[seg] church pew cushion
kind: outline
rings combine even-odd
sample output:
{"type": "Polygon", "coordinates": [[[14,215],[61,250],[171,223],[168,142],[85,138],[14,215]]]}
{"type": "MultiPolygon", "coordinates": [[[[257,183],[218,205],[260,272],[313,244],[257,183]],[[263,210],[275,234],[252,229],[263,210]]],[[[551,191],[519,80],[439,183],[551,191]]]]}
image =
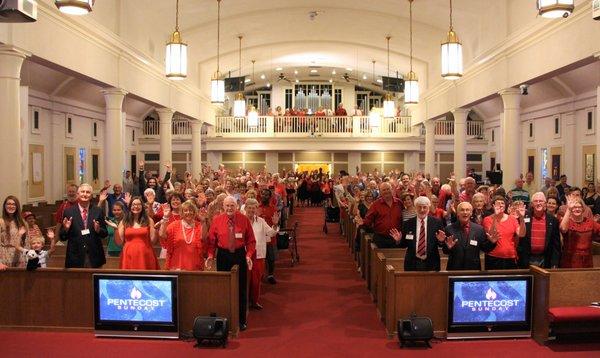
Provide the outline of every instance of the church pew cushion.
{"type": "Polygon", "coordinates": [[[596,322],[600,322],[600,307],[595,307],[583,306],[577,307],[556,307],[550,308],[548,313],[550,322],[554,323],[573,322],[588,322],[592,321],[596,322]]]}

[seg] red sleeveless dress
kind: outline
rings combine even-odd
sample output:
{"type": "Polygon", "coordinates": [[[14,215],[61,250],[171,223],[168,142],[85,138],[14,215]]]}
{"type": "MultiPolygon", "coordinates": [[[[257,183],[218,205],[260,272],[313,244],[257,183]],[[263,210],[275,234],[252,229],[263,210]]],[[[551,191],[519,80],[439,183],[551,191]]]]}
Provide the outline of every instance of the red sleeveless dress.
{"type": "Polygon", "coordinates": [[[157,270],[160,268],[150,240],[149,227],[139,227],[141,228],[126,227],[124,233],[124,246],[121,254],[120,269],[139,270],[157,270]]]}

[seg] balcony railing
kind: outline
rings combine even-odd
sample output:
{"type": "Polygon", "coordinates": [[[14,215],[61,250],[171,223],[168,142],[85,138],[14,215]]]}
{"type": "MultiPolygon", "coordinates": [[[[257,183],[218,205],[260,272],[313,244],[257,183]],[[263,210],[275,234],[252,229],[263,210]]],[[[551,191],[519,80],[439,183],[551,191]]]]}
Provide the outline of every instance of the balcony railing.
{"type": "MultiPolygon", "coordinates": [[[[192,133],[191,122],[187,120],[173,120],[172,125],[172,135],[177,136],[191,136],[192,133]]],[[[145,120],[143,123],[143,130],[144,136],[149,137],[160,136],[160,120],[145,120]]]]}
{"type": "Polygon", "coordinates": [[[304,137],[308,136],[325,137],[367,137],[371,136],[384,137],[400,137],[413,135],[410,117],[382,118],[379,127],[370,126],[369,118],[364,116],[326,116],[320,117],[308,116],[287,116],[275,117],[265,116],[259,118],[257,126],[249,126],[247,117],[217,117],[213,135],[219,137],[254,137],[258,136],[271,137],[304,137]]]}
{"type": "MultiPolygon", "coordinates": [[[[454,125],[454,121],[439,120],[441,121],[436,121],[435,132],[435,136],[454,136],[455,130],[454,125]]],[[[475,137],[482,138],[484,133],[483,128],[483,121],[467,121],[466,123],[467,137],[475,137]]]]}

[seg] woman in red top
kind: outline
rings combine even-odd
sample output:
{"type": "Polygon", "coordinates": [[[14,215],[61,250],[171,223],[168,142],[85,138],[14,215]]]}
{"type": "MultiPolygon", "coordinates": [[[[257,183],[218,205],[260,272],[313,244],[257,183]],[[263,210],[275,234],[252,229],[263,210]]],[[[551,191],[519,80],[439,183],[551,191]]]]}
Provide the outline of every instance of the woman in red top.
{"type": "Polygon", "coordinates": [[[593,267],[592,247],[592,240],[598,241],[600,232],[600,224],[596,223],[593,219],[584,217],[583,213],[585,204],[581,198],[568,198],[567,206],[568,208],[565,213],[560,225],[560,229],[563,234],[563,250],[560,265],[561,268],[589,268],[593,267]]]}
{"type": "Polygon", "coordinates": [[[503,196],[495,196],[493,203],[494,214],[484,218],[482,224],[487,234],[492,242],[497,242],[496,247],[491,251],[485,255],[485,270],[517,269],[517,250],[518,238],[525,236],[526,232],[524,221],[524,217],[525,207],[515,208],[510,216],[505,213],[506,204],[503,196]]]}
{"type": "Polygon", "coordinates": [[[157,237],[153,221],[149,216],[145,208],[141,197],[134,197],[129,204],[129,210],[124,220],[117,224],[108,220],[106,224],[116,229],[114,239],[117,245],[123,245],[121,256],[120,268],[134,270],[159,270],[159,265],[152,245],[156,242],[157,237]]]}
{"type": "Polygon", "coordinates": [[[170,213],[169,209],[165,209],[165,217],[161,222],[159,233],[161,242],[167,250],[166,267],[167,270],[177,270],[200,271],[204,270],[204,247],[202,241],[202,224],[196,220],[198,210],[192,201],[189,200],[181,204],[181,219],[170,222],[170,213]]]}

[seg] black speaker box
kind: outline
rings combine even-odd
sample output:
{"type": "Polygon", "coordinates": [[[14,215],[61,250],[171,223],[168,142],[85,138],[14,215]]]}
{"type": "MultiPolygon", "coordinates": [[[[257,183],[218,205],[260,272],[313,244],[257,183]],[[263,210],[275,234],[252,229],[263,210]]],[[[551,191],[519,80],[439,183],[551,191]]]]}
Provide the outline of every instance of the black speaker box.
{"type": "Polygon", "coordinates": [[[200,346],[205,341],[212,342],[216,342],[224,348],[227,346],[229,330],[228,327],[228,322],[227,318],[221,317],[216,317],[216,314],[211,314],[211,316],[199,316],[195,318],[193,329],[193,335],[197,342],[196,346],[200,346]]]}
{"type": "Polygon", "coordinates": [[[415,317],[417,316],[407,319],[399,320],[397,329],[400,346],[404,347],[406,343],[413,343],[422,341],[429,347],[431,347],[429,342],[433,337],[433,325],[431,319],[428,317],[415,317]]]}

